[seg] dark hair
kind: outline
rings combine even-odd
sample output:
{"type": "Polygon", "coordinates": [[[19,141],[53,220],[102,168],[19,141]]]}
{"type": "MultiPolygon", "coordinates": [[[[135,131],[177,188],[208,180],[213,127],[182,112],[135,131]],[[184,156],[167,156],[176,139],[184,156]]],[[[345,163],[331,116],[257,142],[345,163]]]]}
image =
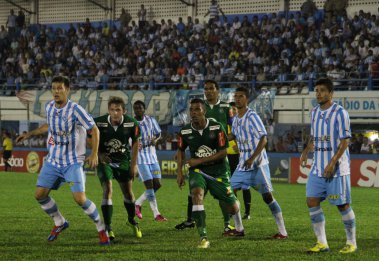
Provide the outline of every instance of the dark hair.
{"type": "Polygon", "coordinates": [[[137,105],[141,105],[145,110],[146,108],[146,106],[144,102],[140,100],[138,100],[134,102],[133,106],[137,105]]]}
{"type": "Polygon", "coordinates": [[[333,81],[328,78],[321,78],[316,81],[315,86],[319,85],[323,85],[330,91],[328,92],[333,92],[334,90],[333,81]]]}
{"type": "Polygon", "coordinates": [[[58,76],[53,77],[52,82],[53,83],[63,83],[64,86],[69,88],[70,86],[70,81],[68,77],[58,75],[58,76]]]}
{"type": "Polygon", "coordinates": [[[124,111],[126,108],[126,106],[124,101],[121,97],[111,96],[108,102],[108,109],[111,105],[112,104],[121,105],[124,111]]]}
{"type": "Polygon", "coordinates": [[[206,108],[204,100],[199,98],[193,98],[193,100],[192,98],[190,102],[191,106],[193,104],[197,104],[197,103],[201,104],[202,107],[205,112],[206,108]]]}
{"type": "Polygon", "coordinates": [[[250,96],[250,93],[248,89],[244,87],[237,87],[235,92],[244,92],[244,93],[247,99],[248,98],[249,100],[250,96]]]}
{"type": "Polygon", "coordinates": [[[219,90],[219,86],[217,82],[213,80],[208,79],[208,81],[207,79],[204,83],[204,85],[208,83],[214,84],[216,89],[219,90]]]}

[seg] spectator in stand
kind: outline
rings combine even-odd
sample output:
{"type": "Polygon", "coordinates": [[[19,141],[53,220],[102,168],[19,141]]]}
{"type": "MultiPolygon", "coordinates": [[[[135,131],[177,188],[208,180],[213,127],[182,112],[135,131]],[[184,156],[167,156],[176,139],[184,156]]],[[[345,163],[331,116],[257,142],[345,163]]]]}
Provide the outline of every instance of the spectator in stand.
{"type": "Polygon", "coordinates": [[[16,23],[17,31],[22,31],[20,30],[24,27],[25,23],[25,15],[23,11],[21,10],[20,9],[16,18],[16,23]]]}
{"type": "Polygon", "coordinates": [[[312,1],[314,0],[307,0],[302,4],[301,9],[301,13],[307,17],[314,16],[317,11],[318,10],[316,4],[312,1]]]}
{"type": "Polygon", "coordinates": [[[369,141],[367,137],[364,137],[363,140],[363,142],[360,149],[360,153],[363,154],[372,154],[372,147],[370,143],[369,145],[369,141]]]}
{"type": "Polygon", "coordinates": [[[219,17],[219,13],[221,13],[224,18],[225,16],[225,15],[223,11],[220,7],[217,1],[218,0],[211,0],[211,3],[207,12],[204,16],[205,18],[208,14],[209,15],[209,19],[208,23],[212,25],[216,17],[218,18],[219,17]]]}
{"type": "Polygon", "coordinates": [[[16,14],[15,16],[14,11],[15,10],[11,9],[7,19],[6,25],[8,30],[8,34],[13,38],[16,28],[16,14]]]}
{"type": "Polygon", "coordinates": [[[137,14],[139,23],[138,25],[141,31],[142,30],[145,28],[147,21],[146,16],[147,18],[147,10],[145,8],[144,4],[141,4],[141,8],[138,12],[137,14]]]}
{"type": "Polygon", "coordinates": [[[278,152],[286,152],[286,147],[287,147],[283,140],[283,137],[282,136],[278,136],[277,141],[275,144],[275,151],[278,152]]]}
{"type": "Polygon", "coordinates": [[[373,147],[372,153],[375,154],[379,154],[379,141],[377,138],[374,142],[372,147],[373,147]]]}
{"type": "Polygon", "coordinates": [[[119,19],[121,28],[122,31],[126,29],[129,25],[130,21],[132,20],[132,16],[130,15],[129,11],[128,11],[123,8],[122,7],[121,12],[119,19]]]}

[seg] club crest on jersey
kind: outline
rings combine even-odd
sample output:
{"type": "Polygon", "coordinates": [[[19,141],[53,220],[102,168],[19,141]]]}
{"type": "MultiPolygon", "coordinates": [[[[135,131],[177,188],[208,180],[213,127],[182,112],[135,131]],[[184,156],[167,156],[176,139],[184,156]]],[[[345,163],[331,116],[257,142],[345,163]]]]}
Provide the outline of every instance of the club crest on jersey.
{"type": "Polygon", "coordinates": [[[55,145],[55,143],[53,137],[50,137],[48,141],[48,145],[49,144],[53,146],[55,145]]]}
{"type": "Polygon", "coordinates": [[[195,153],[196,156],[200,158],[208,157],[213,155],[217,153],[217,150],[216,149],[212,150],[212,149],[205,145],[203,145],[198,148],[198,149],[195,153]]]}
{"type": "Polygon", "coordinates": [[[211,131],[209,134],[209,138],[213,139],[214,137],[215,139],[215,135],[214,131],[211,131]]]}

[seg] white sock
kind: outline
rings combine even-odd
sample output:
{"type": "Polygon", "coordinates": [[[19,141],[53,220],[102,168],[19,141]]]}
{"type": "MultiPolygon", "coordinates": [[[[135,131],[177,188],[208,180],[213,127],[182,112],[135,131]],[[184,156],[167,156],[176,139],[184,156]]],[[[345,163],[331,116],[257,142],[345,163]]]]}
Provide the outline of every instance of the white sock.
{"type": "Polygon", "coordinates": [[[146,195],[145,191],[135,202],[135,205],[143,206],[142,205],[147,198],[146,195]]]}
{"type": "Polygon", "coordinates": [[[280,212],[275,214],[274,213],[275,220],[279,231],[283,236],[287,236],[288,235],[285,227],[284,220],[282,214],[282,212],[280,212]]]}
{"type": "Polygon", "coordinates": [[[157,217],[155,216],[160,215],[160,212],[159,212],[156,199],[155,200],[149,201],[150,207],[153,212],[154,217],[157,217]]]}
{"type": "Polygon", "coordinates": [[[327,242],[325,230],[325,221],[321,221],[323,222],[315,223],[311,224],[313,225],[314,232],[317,238],[318,242],[322,243],[323,244],[327,244],[327,242]]]}
{"type": "Polygon", "coordinates": [[[244,229],[241,216],[240,208],[240,204],[238,200],[236,202],[238,206],[238,211],[237,213],[233,215],[233,219],[234,219],[236,230],[239,231],[239,232],[244,230],[244,229]]]}

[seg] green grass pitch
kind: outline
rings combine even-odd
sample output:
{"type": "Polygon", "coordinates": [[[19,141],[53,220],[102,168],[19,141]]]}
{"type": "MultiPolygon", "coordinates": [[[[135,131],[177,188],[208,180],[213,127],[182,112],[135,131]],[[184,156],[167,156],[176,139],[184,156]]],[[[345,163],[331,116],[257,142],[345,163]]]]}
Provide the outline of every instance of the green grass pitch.
{"type": "MultiPolygon", "coordinates": [[[[54,191],[50,194],[56,201],[62,213],[70,222],[70,228],[64,231],[56,242],[47,244],[47,237],[53,225],[52,220],[43,212],[33,196],[36,178],[36,174],[12,173],[0,172],[1,197],[0,202],[0,260],[220,260],[320,260],[379,260],[379,189],[367,188],[353,188],[352,193],[353,201],[352,205],[356,215],[358,251],[348,256],[341,255],[337,252],[345,244],[345,234],[340,215],[335,207],[331,206],[326,202],[322,204],[325,213],[327,235],[331,253],[310,256],[305,253],[306,249],[316,242],[312,231],[307,208],[305,204],[305,185],[274,184],[276,198],[281,206],[289,235],[289,240],[277,241],[265,239],[277,231],[273,217],[258,193],[252,191],[252,219],[244,222],[246,234],[245,238],[223,238],[221,234],[223,229],[222,215],[217,202],[208,194],[206,198],[205,205],[209,238],[212,246],[208,249],[196,249],[199,240],[196,230],[175,231],[174,226],[185,218],[188,189],[179,190],[174,179],[164,179],[162,188],[157,194],[159,208],[162,214],[168,218],[168,222],[158,223],[153,221],[152,213],[146,201],[143,208],[144,219],[139,222],[144,237],[140,239],[134,238],[130,227],[126,226],[126,212],[123,206],[120,188],[114,182],[114,207],[113,228],[116,235],[116,242],[109,247],[98,246],[97,232],[93,223],[74,202],[66,184],[59,191],[54,191]]],[[[87,176],[87,195],[99,208],[102,195],[98,179],[94,176],[87,176]]],[[[135,196],[139,196],[143,189],[142,182],[136,181],[134,185],[135,196]]]]}

